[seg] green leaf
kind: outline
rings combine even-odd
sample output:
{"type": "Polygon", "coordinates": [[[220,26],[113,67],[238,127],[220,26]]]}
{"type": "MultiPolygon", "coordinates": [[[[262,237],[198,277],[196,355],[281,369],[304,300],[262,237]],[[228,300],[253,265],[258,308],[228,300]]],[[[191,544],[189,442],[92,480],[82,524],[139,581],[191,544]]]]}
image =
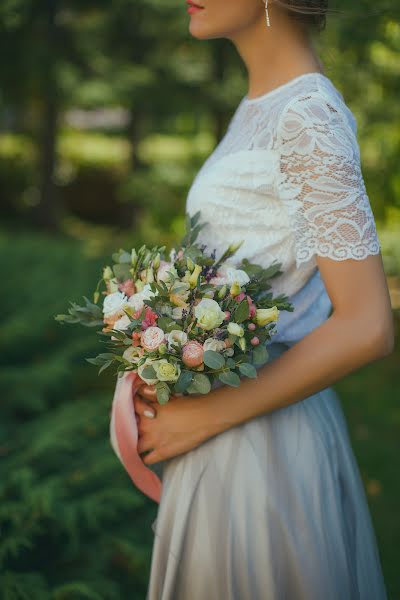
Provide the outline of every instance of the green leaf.
{"type": "Polygon", "coordinates": [[[234,368],[236,367],[236,363],[234,359],[230,357],[229,356],[226,360],[226,366],[230,368],[234,368]]]}
{"type": "Polygon", "coordinates": [[[239,372],[245,376],[252,378],[256,378],[257,376],[257,371],[255,367],[252,364],[248,363],[243,363],[239,364],[239,372]]]}
{"type": "Polygon", "coordinates": [[[234,314],[234,320],[238,323],[240,323],[244,321],[249,318],[249,305],[246,297],[245,299],[240,302],[234,314]]]}
{"type": "Polygon", "coordinates": [[[182,393],[186,391],[191,382],[193,378],[193,372],[185,370],[180,372],[181,373],[177,381],[174,386],[174,391],[178,393],[182,393]]]}
{"type": "Polygon", "coordinates": [[[233,386],[234,387],[239,387],[240,385],[240,378],[236,372],[229,370],[228,371],[224,371],[219,374],[218,377],[221,382],[227,385],[233,386]]]}
{"type": "Polygon", "coordinates": [[[112,360],[108,360],[110,361],[105,362],[101,367],[98,372],[98,376],[99,375],[107,368],[111,365],[113,361],[112,360]]]}
{"type": "Polygon", "coordinates": [[[131,254],[127,252],[123,251],[119,256],[119,261],[117,261],[121,264],[126,264],[130,265],[131,263],[131,254]]]}
{"type": "Polygon", "coordinates": [[[147,366],[143,368],[142,373],[143,377],[144,377],[147,379],[156,379],[157,377],[155,369],[151,365],[147,365],[147,366]]]}
{"type": "Polygon", "coordinates": [[[114,274],[116,278],[120,281],[125,281],[125,280],[130,278],[131,276],[128,264],[115,264],[113,267],[114,274]]]}
{"type": "Polygon", "coordinates": [[[264,364],[268,359],[268,353],[264,345],[260,345],[253,348],[253,362],[256,364],[264,364]]]}
{"type": "Polygon", "coordinates": [[[215,351],[211,350],[204,351],[203,358],[204,364],[212,369],[218,370],[222,368],[225,364],[225,360],[223,356],[219,353],[215,351]]]}
{"type": "Polygon", "coordinates": [[[194,373],[193,379],[191,383],[187,389],[188,392],[194,394],[198,393],[202,394],[206,394],[210,391],[211,387],[211,383],[209,377],[204,374],[200,373],[194,373]]]}
{"type": "Polygon", "coordinates": [[[168,402],[170,395],[170,390],[168,385],[164,382],[158,382],[155,387],[156,387],[157,399],[160,404],[165,404],[168,402]]]}
{"type": "Polygon", "coordinates": [[[165,332],[167,333],[173,330],[173,329],[177,329],[181,330],[181,327],[172,319],[170,317],[164,316],[165,317],[160,317],[157,321],[157,325],[165,332]]]}

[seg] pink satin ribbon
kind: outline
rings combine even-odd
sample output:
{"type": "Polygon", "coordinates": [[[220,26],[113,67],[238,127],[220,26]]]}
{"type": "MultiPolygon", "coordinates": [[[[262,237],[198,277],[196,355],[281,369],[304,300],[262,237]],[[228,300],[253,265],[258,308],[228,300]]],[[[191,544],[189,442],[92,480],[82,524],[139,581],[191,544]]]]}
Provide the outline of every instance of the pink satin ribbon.
{"type": "Polygon", "coordinates": [[[162,484],[158,476],[144,463],[137,450],[138,434],[134,405],[135,395],[141,381],[142,381],[136,372],[130,371],[124,373],[122,377],[118,377],[112,404],[110,424],[110,441],[114,450],[136,487],[156,502],[160,503],[162,484]]]}

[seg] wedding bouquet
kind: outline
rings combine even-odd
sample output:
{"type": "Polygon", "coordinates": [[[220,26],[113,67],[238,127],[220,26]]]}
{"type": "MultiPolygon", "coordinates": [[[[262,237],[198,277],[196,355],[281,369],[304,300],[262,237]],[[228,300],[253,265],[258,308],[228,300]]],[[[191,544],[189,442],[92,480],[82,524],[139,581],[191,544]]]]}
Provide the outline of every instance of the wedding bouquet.
{"type": "Polygon", "coordinates": [[[281,273],[279,264],[273,264],[267,269],[243,259],[239,265],[234,265],[231,259],[243,242],[231,244],[218,260],[213,252],[208,255],[205,247],[195,244],[198,233],[205,224],[199,222],[200,211],[193,216],[186,215],[186,233],[179,248],[170,250],[167,260],[164,246],[149,248],[145,245],[138,249],[120,250],[112,255],[113,265],[105,267],[91,302],[84,296],[84,306],[72,302],[67,314],[56,315],[55,319],[62,323],[80,323],[86,326],[101,327],[100,334],[107,338],[108,351],[85,360],[100,367],[99,373],[114,364],[117,368],[116,374],[134,370],[143,382],[155,386],[158,402],[162,404],[167,402],[172,394],[207,394],[217,380],[224,385],[239,386],[242,377],[257,377],[256,365],[262,365],[269,359],[265,344],[272,337],[281,310],[293,310],[286,296],[272,297],[269,280],[281,273]]]}
{"type": "Polygon", "coordinates": [[[100,366],[99,374],[112,365],[116,366],[117,381],[110,413],[110,439],[112,447],[136,486],[156,502],[160,502],[162,486],[160,478],[143,461],[138,451],[139,432],[135,412],[138,388],[145,383],[155,386],[159,404],[166,404],[172,395],[206,394],[217,385],[239,386],[243,377],[257,377],[256,366],[264,364],[268,359],[266,344],[274,333],[280,310],[294,310],[284,295],[273,297],[269,280],[280,274],[280,264],[273,264],[266,269],[245,259],[236,265],[231,260],[243,242],[231,244],[218,259],[215,250],[207,254],[207,246],[195,244],[198,233],[207,223],[199,223],[200,211],[193,216],[186,215],[186,232],[178,248],[174,248],[166,255],[165,246],[149,248],[145,245],[127,251],[121,248],[112,255],[113,264],[105,267],[91,301],[84,297],[85,305],[72,302],[67,314],[56,315],[55,319],[61,323],[78,323],[90,327],[98,327],[108,351],[86,361],[100,366]]]}

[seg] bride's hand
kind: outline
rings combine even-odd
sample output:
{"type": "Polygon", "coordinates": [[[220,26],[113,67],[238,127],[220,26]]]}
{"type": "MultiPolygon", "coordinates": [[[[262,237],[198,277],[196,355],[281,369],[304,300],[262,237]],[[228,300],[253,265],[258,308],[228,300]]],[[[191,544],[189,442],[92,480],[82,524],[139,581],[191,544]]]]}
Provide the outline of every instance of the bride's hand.
{"type": "Polygon", "coordinates": [[[135,408],[138,430],[138,441],[137,448],[139,454],[149,452],[143,458],[144,464],[153,464],[191,450],[207,439],[212,434],[207,422],[210,416],[204,396],[193,396],[173,395],[165,405],[158,404],[154,387],[146,384],[140,386],[136,394],[135,403],[135,408]],[[147,416],[146,411],[154,412],[154,417],[147,416]]]}

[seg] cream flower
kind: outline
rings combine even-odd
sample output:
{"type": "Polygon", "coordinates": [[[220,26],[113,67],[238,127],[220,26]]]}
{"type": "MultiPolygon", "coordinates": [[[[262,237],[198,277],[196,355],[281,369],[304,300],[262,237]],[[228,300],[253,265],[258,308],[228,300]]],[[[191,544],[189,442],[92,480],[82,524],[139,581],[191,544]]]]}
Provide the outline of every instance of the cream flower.
{"type": "Polygon", "coordinates": [[[228,325],[227,329],[230,334],[235,335],[241,337],[244,335],[244,330],[242,326],[236,323],[232,322],[231,321],[228,325]]]}
{"type": "Polygon", "coordinates": [[[125,314],[116,321],[113,328],[119,330],[123,331],[124,330],[129,326],[131,321],[129,317],[125,314]]]}
{"type": "Polygon", "coordinates": [[[172,363],[165,359],[161,359],[151,363],[155,370],[159,381],[176,382],[180,374],[181,370],[179,364],[172,363]]]}
{"type": "Polygon", "coordinates": [[[271,307],[273,308],[265,309],[257,309],[255,318],[256,322],[259,326],[264,326],[271,322],[277,321],[279,317],[279,312],[280,312],[276,306],[271,307]]]}
{"type": "Polygon", "coordinates": [[[123,307],[127,304],[128,299],[126,295],[118,291],[107,295],[104,299],[103,306],[103,313],[106,318],[114,315],[122,311],[123,307]]]}
{"type": "Polygon", "coordinates": [[[134,294],[128,299],[128,304],[133,307],[135,311],[142,310],[144,305],[144,301],[158,295],[158,289],[155,294],[151,289],[150,284],[146,283],[141,291],[134,294]]]}
{"type": "Polygon", "coordinates": [[[161,259],[159,268],[158,268],[156,276],[158,281],[168,282],[172,279],[170,273],[171,271],[173,275],[177,276],[178,274],[173,264],[172,263],[167,261],[162,260],[161,259]]]}
{"type": "Polygon", "coordinates": [[[133,364],[137,364],[141,356],[141,349],[138,347],[133,346],[129,346],[124,352],[122,356],[127,360],[133,364]]]}
{"type": "Polygon", "coordinates": [[[194,314],[197,320],[197,325],[204,329],[208,330],[213,329],[218,326],[224,321],[225,317],[225,312],[221,310],[220,306],[215,300],[208,298],[204,298],[194,307],[194,314]]]}
{"type": "Polygon", "coordinates": [[[219,340],[211,337],[212,338],[207,338],[203,344],[204,351],[210,350],[218,352],[220,352],[225,349],[225,344],[223,340],[219,340]]]}
{"type": "Polygon", "coordinates": [[[168,344],[172,344],[173,343],[178,344],[182,346],[186,343],[188,338],[187,334],[183,331],[177,329],[173,329],[175,330],[172,330],[168,333],[167,338],[168,344]]]}

